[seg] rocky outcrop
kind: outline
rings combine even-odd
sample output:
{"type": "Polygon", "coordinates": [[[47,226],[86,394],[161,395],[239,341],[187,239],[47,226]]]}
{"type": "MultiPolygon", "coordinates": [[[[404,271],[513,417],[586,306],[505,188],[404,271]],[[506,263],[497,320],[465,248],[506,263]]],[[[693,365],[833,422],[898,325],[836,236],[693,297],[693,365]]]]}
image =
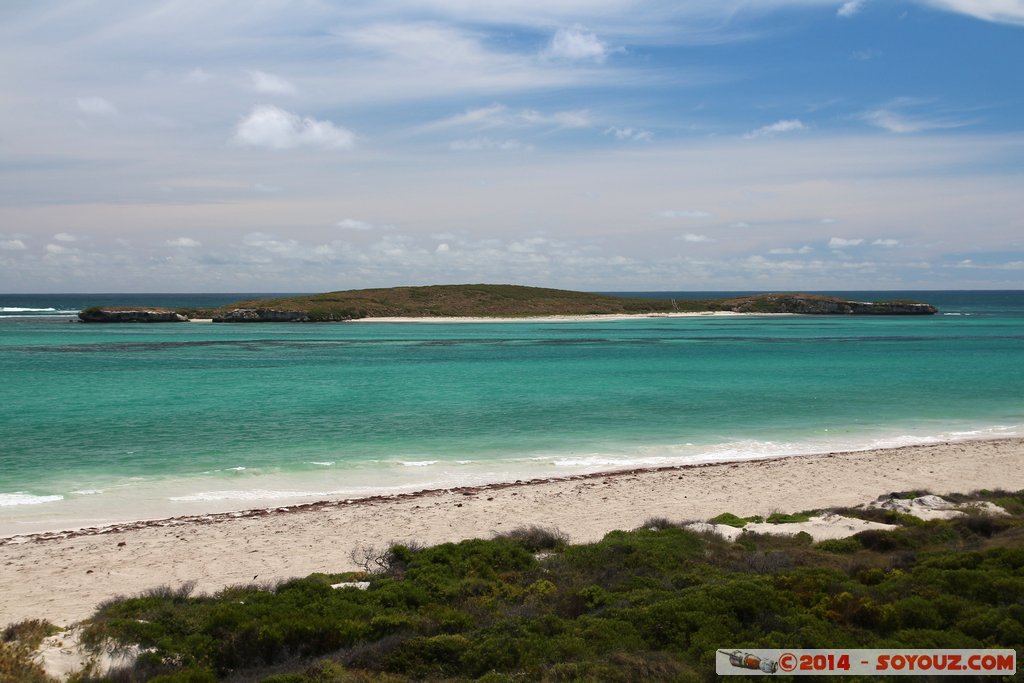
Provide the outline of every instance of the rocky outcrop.
{"type": "Polygon", "coordinates": [[[312,320],[307,312],[292,310],[284,310],[269,308],[235,308],[223,314],[213,316],[213,322],[228,323],[251,322],[308,322],[312,320]]]}
{"type": "Polygon", "coordinates": [[[735,302],[729,309],[735,312],[746,313],[836,314],[887,315],[931,315],[937,313],[937,309],[930,304],[910,302],[860,302],[828,297],[789,295],[764,295],[735,302]]]}
{"type": "Polygon", "coordinates": [[[78,315],[80,321],[88,323],[160,323],[189,322],[187,317],[172,310],[151,308],[144,309],[124,308],[110,308],[94,307],[81,311],[78,315]]]}

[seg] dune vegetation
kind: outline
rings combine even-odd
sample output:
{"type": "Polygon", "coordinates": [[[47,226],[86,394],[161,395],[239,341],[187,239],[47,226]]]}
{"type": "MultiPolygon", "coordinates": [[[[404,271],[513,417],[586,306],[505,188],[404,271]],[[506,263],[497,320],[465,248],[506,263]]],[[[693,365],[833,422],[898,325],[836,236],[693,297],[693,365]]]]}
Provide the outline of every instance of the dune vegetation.
{"type": "MultiPolygon", "coordinates": [[[[859,508],[839,510],[841,514],[897,525],[893,530],[868,530],[848,538],[815,542],[805,533],[789,536],[744,533],[735,543],[709,533],[696,533],[666,519],[652,519],[636,530],[611,532],[595,544],[571,545],[557,532],[528,527],[496,537],[425,547],[396,545],[380,550],[364,548],[354,557],[364,572],[314,575],[277,584],[229,587],[213,595],[192,595],[188,585],[107,601],[85,625],[84,638],[94,647],[137,648],[141,653],[133,667],[113,673],[112,681],[171,681],[260,680],[270,683],[369,681],[575,681],[712,681],[717,648],[792,647],[1014,648],[1024,653],[1024,493],[994,492],[957,497],[957,502],[990,501],[1008,511],[1004,516],[968,507],[963,517],[927,521],[895,511],[859,508]]],[[[19,636],[13,627],[6,632],[4,648],[14,649],[19,636]]],[[[721,521],[738,524],[741,518],[730,516],[721,521]]]]}

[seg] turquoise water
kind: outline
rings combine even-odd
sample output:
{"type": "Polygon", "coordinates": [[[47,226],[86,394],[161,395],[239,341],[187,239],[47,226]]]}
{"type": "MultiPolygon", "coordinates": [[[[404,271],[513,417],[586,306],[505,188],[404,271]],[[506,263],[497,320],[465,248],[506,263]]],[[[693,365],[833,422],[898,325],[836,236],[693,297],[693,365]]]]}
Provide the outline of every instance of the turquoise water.
{"type": "MultiPolygon", "coordinates": [[[[70,324],[64,311],[105,300],[94,295],[0,295],[0,533],[281,504],[300,501],[633,467],[1017,434],[1024,430],[1024,292],[915,293],[942,308],[935,317],[837,317],[763,316],[654,318],[601,322],[444,324],[440,323],[99,325],[70,324]]],[[[183,305],[237,300],[241,295],[182,295],[158,301],[151,294],[142,301],[183,305]]],[[[125,294],[110,299],[132,303],[125,294]]]]}

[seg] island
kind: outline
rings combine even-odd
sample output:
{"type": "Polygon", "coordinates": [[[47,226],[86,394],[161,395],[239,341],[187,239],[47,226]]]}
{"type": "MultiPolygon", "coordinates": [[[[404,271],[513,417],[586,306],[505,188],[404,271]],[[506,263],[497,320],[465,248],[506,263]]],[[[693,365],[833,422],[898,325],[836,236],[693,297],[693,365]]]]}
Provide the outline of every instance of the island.
{"type": "Polygon", "coordinates": [[[423,319],[468,318],[521,319],[548,316],[635,315],[662,315],[696,313],[794,314],[815,315],[932,315],[938,310],[930,304],[910,301],[863,302],[822,295],[794,293],[770,293],[704,300],[639,298],[515,285],[463,284],[352,290],[279,298],[242,301],[215,309],[175,309],[136,307],[93,307],[78,313],[82,322],[180,322],[202,318],[222,323],[270,322],[341,322],[370,318],[410,318],[423,319]]]}

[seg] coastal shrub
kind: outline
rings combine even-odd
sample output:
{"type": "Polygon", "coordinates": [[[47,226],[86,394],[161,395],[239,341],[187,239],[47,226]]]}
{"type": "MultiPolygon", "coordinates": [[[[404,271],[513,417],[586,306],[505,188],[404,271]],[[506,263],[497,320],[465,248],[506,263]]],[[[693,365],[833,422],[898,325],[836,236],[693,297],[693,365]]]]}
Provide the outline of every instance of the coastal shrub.
{"type": "Polygon", "coordinates": [[[807,522],[817,512],[813,511],[807,511],[790,514],[780,513],[777,512],[770,514],[765,521],[770,524],[782,524],[807,522]]]}
{"type": "Polygon", "coordinates": [[[532,552],[553,551],[563,548],[568,542],[568,535],[556,528],[549,528],[536,525],[521,526],[511,530],[495,534],[494,539],[504,539],[517,543],[532,552]]]}
{"type": "Polygon", "coordinates": [[[709,523],[719,525],[725,525],[740,528],[744,527],[749,521],[729,512],[724,512],[708,521],[709,523]]]}
{"type": "Polygon", "coordinates": [[[148,648],[125,681],[148,680],[154,676],[196,676],[286,682],[437,680],[713,680],[714,650],[720,647],[1024,647],[1024,537],[1017,514],[1009,517],[1010,524],[971,528],[967,518],[934,521],[814,544],[805,537],[745,533],[738,543],[673,527],[612,532],[596,543],[566,546],[540,564],[534,557],[534,534],[423,547],[391,546],[385,570],[371,574],[369,591],[333,590],[329,585],[352,575],[320,574],[267,587],[237,586],[207,597],[164,588],[105,604],[88,626],[115,642],[148,648]]]}
{"type": "Polygon", "coordinates": [[[679,524],[671,521],[664,517],[648,517],[642,524],[640,528],[645,528],[651,530],[658,530],[672,528],[682,526],[679,524]]]}
{"type": "Polygon", "coordinates": [[[841,554],[849,554],[854,553],[864,548],[859,539],[853,537],[848,538],[829,539],[819,542],[813,547],[823,552],[841,554]]]}
{"type": "Polygon", "coordinates": [[[1001,532],[1016,526],[1017,522],[1006,516],[983,513],[975,513],[950,521],[954,527],[962,527],[974,534],[988,539],[995,533],[1001,532]]]}
{"type": "Polygon", "coordinates": [[[47,636],[60,630],[47,621],[32,619],[7,625],[0,633],[0,683],[52,683],[51,679],[35,659],[35,650],[47,636]]]}

